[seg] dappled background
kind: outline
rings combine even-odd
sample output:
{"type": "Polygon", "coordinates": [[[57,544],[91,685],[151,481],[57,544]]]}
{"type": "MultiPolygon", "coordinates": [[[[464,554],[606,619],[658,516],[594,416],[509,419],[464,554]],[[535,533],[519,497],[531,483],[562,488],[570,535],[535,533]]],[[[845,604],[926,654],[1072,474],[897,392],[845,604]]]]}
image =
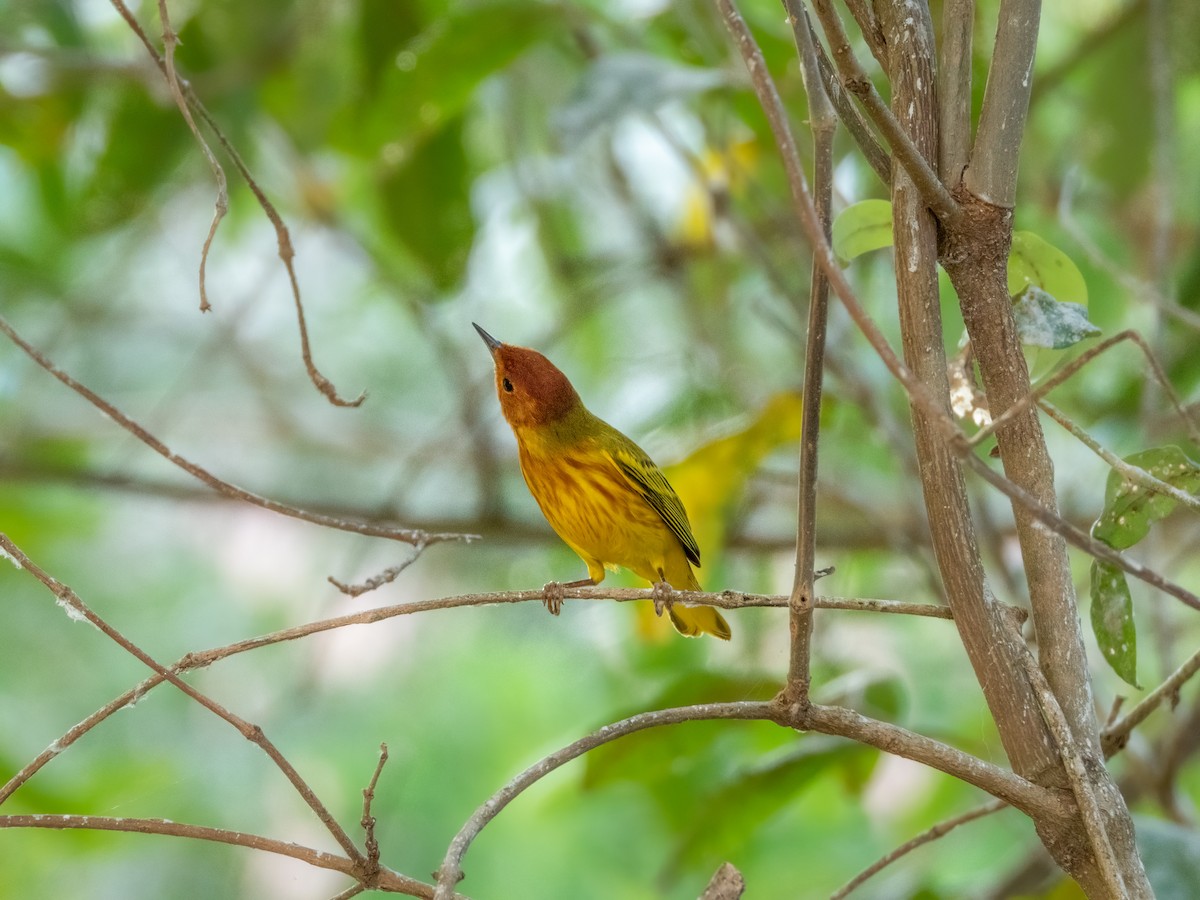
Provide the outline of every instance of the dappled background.
{"type": "MultiPolygon", "coordinates": [[[[163,460],[5,342],[0,344],[0,530],[159,661],[299,623],[380,605],[583,577],[581,562],[551,533],[525,489],[473,320],[503,340],[540,348],[570,376],[590,409],[637,440],[664,468],[693,516],[706,588],[786,593],[792,584],[800,378],[809,267],[766,125],[710,4],[694,0],[171,3],[179,67],[289,225],[316,366],[361,408],[334,408],[312,386],[301,362],[294,304],[271,224],[230,164],[230,209],[208,256],[209,313],[199,313],[199,257],[217,193],[211,172],[146,51],[107,1],[18,0],[0,12],[0,314],[53,360],[183,455],[245,489],[309,509],[483,537],[428,547],[392,585],[349,599],[325,580],[361,581],[412,556],[410,546],[324,529],[223,499],[163,460]]],[[[679,639],[644,605],[569,601],[556,620],[535,604],[441,611],[336,631],[238,656],[192,676],[197,685],[267,731],[347,826],[355,825],[381,741],[391,749],[374,804],[384,863],[425,879],[464,819],[507,779],[545,754],[618,717],[668,704],[772,697],[787,670],[787,615],[778,609],[730,612],[733,642],[679,639]]],[[[908,836],[983,799],[974,788],[866,748],[757,723],[725,722],[641,733],[565,767],[524,795],[485,831],[466,859],[464,891],[481,898],[694,897],[723,860],[735,862],[757,896],[823,896],[908,836]]],[[[1200,15],[1186,2],[1079,2],[1046,8],[1015,224],[1062,248],[1085,275],[1091,320],[1107,334],[1139,327],[1185,400],[1199,390],[1200,15]]],[[[13,796],[3,811],[149,816],[244,830],[325,848],[329,836],[260,751],[172,688],[160,688],[83,738],[13,796]]],[[[902,394],[837,305],[831,314],[817,546],[823,594],[940,602],[902,394]]],[[[108,897],[328,897],[347,880],[279,857],[164,837],[0,830],[0,895],[108,897]]],[[[941,620],[818,612],[813,676],[820,700],[847,704],[1001,762],[1004,756],[952,625],[941,620]]],[[[5,565],[0,568],[0,773],[5,779],[78,721],[147,673],[91,627],[71,622],[34,580],[5,565]]],[[[1173,716],[1160,711],[1118,762],[1152,859],[1177,851],[1200,801],[1200,702],[1191,684],[1173,716]],[[1177,761],[1164,787],[1160,761],[1177,761]]],[[[881,875],[870,896],[954,896],[1003,888],[1039,844],[1026,818],[1006,811],[967,826],[881,875]]],[[[1107,353],[1055,394],[1055,402],[1118,455],[1186,438],[1129,345],[1107,353]]],[[[1151,688],[1197,647],[1196,613],[1134,583],[1141,684],[1151,688]]],[[[1064,514],[1085,529],[1103,508],[1106,464],[1048,423],[1064,514]]],[[[1007,602],[1024,600],[1008,504],[972,483],[993,589],[1007,602]]],[[[746,0],[744,10],[799,127],[807,115],[794,48],[778,3],[746,0]]],[[[1196,523],[1176,514],[1135,551],[1185,585],[1200,582],[1196,523]]],[[[857,258],[851,275],[882,327],[898,343],[889,252],[857,258]]],[[[883,194],[873,174],[840,138],[834,208],[883,194]]],[[[1101,663],[1092,645],[1098,702],[1140,695],[1101,663]]],[[[974,44],[984,73],[997,4],[985,0],[974,44]]],[[[156,3],[131,8],[155,43],[162,43],[156,3]]],[[[962,329],[945,283],[946,346],[957,348],[962,329]]],[[[1074,558],[1086,597],[1088,559],[1074,558]]]]}

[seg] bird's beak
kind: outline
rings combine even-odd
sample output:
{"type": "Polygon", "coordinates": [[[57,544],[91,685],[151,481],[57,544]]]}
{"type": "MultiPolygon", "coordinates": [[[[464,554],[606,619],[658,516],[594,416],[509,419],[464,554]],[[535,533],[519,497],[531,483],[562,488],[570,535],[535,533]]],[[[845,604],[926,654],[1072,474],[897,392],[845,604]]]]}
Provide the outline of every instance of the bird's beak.
{"type": "Polygon", "coordinates": [[[472,323],[475,328],[491,352],[493,356],[502,345],[502,342],[496,339],[476,323],[472,323]]]}

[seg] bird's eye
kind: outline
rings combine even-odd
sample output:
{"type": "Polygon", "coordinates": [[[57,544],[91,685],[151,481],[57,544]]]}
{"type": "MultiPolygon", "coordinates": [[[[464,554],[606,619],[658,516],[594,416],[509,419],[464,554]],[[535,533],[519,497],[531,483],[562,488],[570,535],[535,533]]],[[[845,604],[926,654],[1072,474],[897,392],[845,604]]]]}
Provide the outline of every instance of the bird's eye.
{"type": "Polygon", "coordinates": [[[511,393],[514,389],[512,382],[506,377],[502,379],[502,386],[505,391],[511,393]]]}

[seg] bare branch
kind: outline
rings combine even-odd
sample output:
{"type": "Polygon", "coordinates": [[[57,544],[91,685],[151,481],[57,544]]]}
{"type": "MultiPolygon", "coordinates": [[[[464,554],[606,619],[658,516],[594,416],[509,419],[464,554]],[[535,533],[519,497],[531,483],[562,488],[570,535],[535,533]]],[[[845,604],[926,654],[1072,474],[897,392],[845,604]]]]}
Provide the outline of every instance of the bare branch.
{"type": "Polygon", "coordinates": [[[174,61],[175,48],[180,42],[170,23],[166,0],[158,0],[164,52],[165,76],[172,96],[184,119],[200,147],[213,173],[218,189],[213,218],[203,245],[199,269],[200,312],[206,312],[211,309],[206,290],[206,266],[210,248],[220,223],[228,211],[228,196],[226,175],[194,120],[186,98],[181,89],[174,61]]]}
{"type": "Polygon", "coordinates": [[[729,862],[725,862],[717,870],[700,896],[697,900],[739,900],[746,888],[745,880],[741,873],[729,862]]]}
{"type": "Polygon", "coordinates": [[[1130,464],[1102,446],[1084,430],[1049,402],[1042,399],[1039,403],[1040,408],[1127,480],[1168,497],[1196,512],[1200,512],[1200,498],[1157,478],[1142,468],[1130,464]]]}
{"type": "Polygon", "coordinates": [[[1200,651],[1197,651],[1156,688],[1141,701],[1127,714],[1115,723],[1104,729],[1101,736],[1102,745],[1106,757],[1111,756],[1125,746],[1132,731],[1139,725],[1167,698],[1171,698],[1174,704],[1181,686],[1200,671],[1200,651]]]}
{"type": "MultiPolygon", "coordinates": [[[[798,486],[797,537],[794,580],[790,600],[791,647],[788,680],[789,700],[806,704],[811,680],[810,666],[815,558],[818,449],[829,292],[828,280],[819,266],[814,263],[811,275],[807,341],[805,356],[798,486]]],[[[798,0],[784,0],[801,63],[813,135],[815,200],[825,239],[831,240],[833,165],[833,144],[837,119],[820,77],[818,61],[806,10],[798,0]]]]}
{"type": "Polygon", "coordinates": [[[1200,609],[1200,597],[1177,584],[1166,579],[1157,572],[1134,561],[1100,541],[1094,539],[1064,519],[1056,512],[1045,507],[1028,491],[993,470],[982,460],[971,453],[964,456],[969,467],[1025,510],[1041,525],[1050,531],[1061,536],[1069,543],[1097,558],[1103,559],[1122,569],[1126,573],[1178,599],[1194,609],[1200,609]]]}
{"type": "Polygon", "coordinates": [[[856,58],[840,19],[830,0],[813,0],[813,5],[827,38],[846,89],[858,98],[892,150],[896,161],[901,164],[928,207],[943,221],[953,220],[959,213],[958,205],[929,163],[877,92],[872,81],[856,58]]]}
{"type": "Polygon", "coordinates": [[[822,231],[820,219],[812,199],[784,108],[760,49],[733,0],[713,0],[745,63],[757,98],[766,116],[783,163],[794,210],[812,247],[815,261],[824,271],[833,289],[842,301],[854,321],[890,372],[902,385],[911,398],[936,417],[941,417],[948,439],[956,441],[961,440],[961,432],[943,410],[944,406],[897,356],[882,333],[857,298],[822,231]]]}
{"type": "Polygon", "coordinates": [[[979,124],[964,181],[970,193],[994,206],[1010,210],[1015,202],[1019,152],[1024,132],[1033,78],[1033,68],[1040,21],[1041,0],[1001,0],[996,38],[982,104],[979,124]]]}
{"type": "Polygon", "coordinates": [[[872,8],[866,0],[845,0],[845,4],[858,26],[865,42],[872,55],[882,67],[887,68],[887,48],[883,30],[872,8]]]}
{"type": "Polygon", "coordinates": [[[454,837],[436,874],[436,890],[433,900],[450,900],[454,886],[463,878],[462,860],[470,845],[484,827],[496,817],[510,802],[539,780],[566,763],[606,743],[645,729],[684,722],[720,719],[762,720],[771,718],[773,706],[757,701],[707,704],[641,713],[605,727],[545,757],[514,778],[479,807],[454,837]]]}
{"type": "Polygon", "coordinates": [[[940,133],[938,171],[942,182],[952,186],[958,183],[968,162],[971,133],[972,65],[972,41],[976,0],[947,0],[942,9],[942,30],[941,57],[938,69],[938,92],[940,133]]]}
{"type": "Polygon", "coordinates": [[[897,847],[860,872],[840,888],[830,895],[830,900],[841,900],[847,896],[880,871],[914,850],[924,845],[940,838],[962,825],[1009,807],[1007,803],[1001,800],[994,800],[942,821],[897,847]]]}
{"type": "MultiPolygon", "coordinates": [[[[339,872],[355,878],[359,877],[355,862],[343,857],[299,845],[249,833],[151,818],[134,818],[81,815],[33,814],[0,816],[0,828],[82,829],[170,836],[239,846],[289,857],[316,867],[339,872]]],[[[416,897],[432,898],[434,887],[384,867],[379,872],[378,889],[416,897]]]]}
{"type": "MultiPolygon", "coordinates": [[[[1124,898],[1129,896],[1108,832],[1097,794],[1097,787],[1090,778],[1072,729],[1050,685],[1033,655],[1027,651],[1022,656],[1024,667],[1038,701],[1042,716],[1054,737],[1060,753],[1071,789],[1075,797],[1090,847],[1097,863],[1102,881],[1112,898],[1124,898]]],[[[1120,791],[1110,783],[1109,800],[1114,796],[1120,798],[1120,791]]],[[[1116,825],[1117,814],[1110,814],[1109,821],[1116,825]]],[[[1124,822],[1129,823],[1128,811],[1124,811],[1124,822]]],[[[1126,859],[1137,860],[1137,854],[1126,859]]]]}
{"type": "Polygon", "coordinates": [[[417,544],[412,555],[401,564],[387,568],[382,572],[359,584],[346,584],[330,576],[326,579],[344,594],[351,597],[356,597],[391,583],[410,566],[416,561],[425,548],[423,544],[417,544]]]}
{"type": "Polygon", "coordinates": [[[261,727],[245,721],[209,697],[185,682],[174,672],[164,667],[88,607],[73,590],[41,569],[4,534],[0,533],[0,546],[17,564],[45,586],[55,597],[72,618],[83,617],[112,641],[199,704],[230,724],[248,740],[258,745],[286,777],[355,864],[363,865],[364,857],[344,830],[294,767],[266,736],[261,727]]]}
{"type": "Polygon", "coordinates": [[[994,432],[998,427],[1002,427],[1067,380],[1087,363],[1119,342],[1127,340],[1132,341],[1142,352],[1153,376],[1167,396],[1194,443],[1200,444],[1200,429],[1181,400],[1148,344],[1135,330],[1126,330],[1110,337],[1088,349],[1020,398],[991,421],[967,442],[967,446],[975,447],[994,432]]]}
{"type": "Polygon", "coordinates": [[[986,790],[1031,815],[1063,821],[1071,812],[1060,796],[996,766],[937,741],[840,707],[788,705],[777,702],[712,703],[641,713],[609,725],[549,755],[518,775],[481,805],[452,840],[437,874],[436,900],[448,900],[451,891],[462,877],[462,859],[475,838],[509,803],[536,782],[564,764],[604,744],[633,733],[658,726],[717,719],[727,720],[772,721],[788,727],[844,737],[923,763],[986,790]]]}
{"type": "Polygon", "coordinates": [[[124,413],[59,368],[48,358],[21,337],[6,320],[0,317],[0,330],[42,368],[164,458],[215,490],[233,499],[243,501],[267,510],[322,526],[369,536],[385,538],[418,546],[449,541],[471,541],[478,536],[458,534],[434,534],[367,523],[348,521],[295,508],[244,490],[215,476],[207,470],[170,450],[164,443],[124,413]]]}
{"type": "Polygon", "coordinates": [[[384,766],[388,760],[388,749],[386,743],[381,743],[379,759],[369,784],[363,791],[363,810],[360,824],[364,831],[365,839],[366,858],[362,868],[362,881],[360,886],[364,887],[374,883],[380,871],[380,851],[375,832],[376,819],[372,814],[371,808],[374,800],[376,787],[384,766]]]}
{"type": "MultiPolygon", "coordinates": [[[[304,311],[294,264],[295,254],[288,229],[276,209],[252,175],[240,155],[188,84],[176,81],[176,85],[187,101],[217,138],[275,229],[278,247],[278,255],[287,272],[296,311],[303,361],[311,381],[333,405],[345,407],[357,407],[366,399],[365,391],[353,400],[344,400],[337,392],[335,387],[316,367],[312,357],[304,311]]],[[[139,39],[164,76],[169,79],[167,62],[158,52],[138,21],[122,0],[109,0],[139,39]]],[[[212,230],[204,251],[212,237],[212,230]]]]}
{"type": "MultiPolygon", "coordinates": [[[[804,20],[815,52],[822,83],[837,112],[839,118],[863,154],[865,160],[883,183],[889,183],[891,176],[891,157],[880,143],[859,109],[850,99],[844,88],[833,64],[829,59],[824,47],[818,39],[810,18],[806,15],[804,20]]],[[[797,0],[786,0],[791,4],[797,0]]]]}

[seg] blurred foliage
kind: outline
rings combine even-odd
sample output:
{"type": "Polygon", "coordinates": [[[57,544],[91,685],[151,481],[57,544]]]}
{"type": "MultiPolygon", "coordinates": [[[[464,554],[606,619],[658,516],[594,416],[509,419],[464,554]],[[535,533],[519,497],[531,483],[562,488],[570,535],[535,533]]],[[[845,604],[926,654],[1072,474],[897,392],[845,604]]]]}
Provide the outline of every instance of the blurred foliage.
{"type": "MultiPolygon", "coordinates": [[[[472,319],[509,341],[541,348],[568,373],[588,405],[663,462],[694,517],[708,587],[786,593],[792,578],[798,402],[809,266],[767,127],[710,4],[701,0],[381,0],[170,3],[180,69],[290,225],[316,362],[346,396],[369,390],[361,410],[332,409],[307,382],[274,233],[227,158],[232,207],[209,256],[210,315],[197,314],[197,266],[215,195],[211,174],[139,41],[103,0],[16,0],[0,10],[0,313],[66,370],[130,414],[177,452],[252,491],[307,507],[484,535],[480,543],[432,546],[394,585],[350,601],[324,579],[360,580],[406,558],[409,550],[319,529],[217,500],[36,367],[11,344],[0,345],[0,529],[160,661],[305,621],[378,605],[571,578],[579,561],[551,535],[523,486],[472,319]]],[[[658,705],[773,696],[787,667],[787,619],[779,609],[731,613],[734,642],[665,640],[629,605],[569,603],[559,620],[532,604],[404,617],[244,654],[192,676],[199,686],[266,730],[350,829],[382,740],[392,751],[374,807],[385,864],[425,878],[466,816],[520,769],[598,726],[658,705]]],[[[721,861],[735,862],[757,896],[823,897],[877,857],[938,820],[979,803],[979,792],[897,758],[760,723],[720,722],[646,731],[558,771],[506,809],[471,848],[462,890],[481,898],[695,897],[721,861]]],[[[1200,62],[1197,6],[1167,0],[1166,46],[1152,44],[1146,3],[1093,0],[1046,7],[1015,224],[1072,264],[1029,279],[1060,301],[1082,303],[1105,334],[1137,326],[1192,406],[1200,380],[1195,327],[1200,310],[1200,62]],[[1153,86],[1151,64],[1167,66],[1166,93],[1153,86]]],[[[163,817],[329,846],[313,816],[257,750],[176,692],[160,688],[83,738],[13,796],[2,811],[163,817]]],[[[832,308],[822,442],[817,565],[837,565],[825,594],[937,600],[903,396],[837,305],[832,308]]],[[[266,854],[155,837],[0,830],[0,897],[155,897],[329,897],[346,881],[266,854]]],[[[816,694],[1002,761],[1002,750],[950,624],[829,611],[816,616],[816,694]]],[[[0,564],[0,777],[7,778],[79,720],[144,677],[144,670],[93,630],[71,622],[26,574],[0,564]]],[[[1170,804],[1152,781],[1198,698],[1193,683],[1113,762],[1136,809],[1150,873],[1162,896],[1186,880],[1200,781],[1191,749],[1178,761],[1170,804]]],[[[1113,349],[1054,393],[1055,403],[1122,457],[1171,443],[1197,454],[1132,349],[1113,349]]],[[[956,897],[1002,882],[1038,845],[1030,823],[1009,810],[973,823],[879,874],[863,896],[956,897]]],[[[1151,689],[1200,642],[1197,616],[1135,582],[1126,586],[1142,684],[1151,689]]],[[[1080,524],[1103,514],[1106,465],[1062,432],[1049,431],[1064,514],[1080,524]]],[[[775,1],[742,3],[802,138],[807,109],[791,36],[775,1]]],[[[1159,522],[1133,552],[1183,584],[1200,584],[1196,517],[1182,510],[1159,522]]],[[[1008,506],[980,489],[975,500],[995,592],[1022,602],[1008,506]]],[[[849,272],[883,330],[898,344],[889,252],[856,257],[849,272]]],[[[843,133],[837,136],[836,211],[886,195],[843,133]]],[[[976,23],[975,112],[981,97],[998,3],[984,0],[976,23]]],[[[1099,703],[1138,699],[1089,645],[1099,703]]],[[[130,6],[158,43],[157,3],[130,6]]],[[[946,289],[947,345],[962,334],[946,289]]],[[[1087,585],[1089,559],[1073,556],[1079,585],[1087,585]]]]}

